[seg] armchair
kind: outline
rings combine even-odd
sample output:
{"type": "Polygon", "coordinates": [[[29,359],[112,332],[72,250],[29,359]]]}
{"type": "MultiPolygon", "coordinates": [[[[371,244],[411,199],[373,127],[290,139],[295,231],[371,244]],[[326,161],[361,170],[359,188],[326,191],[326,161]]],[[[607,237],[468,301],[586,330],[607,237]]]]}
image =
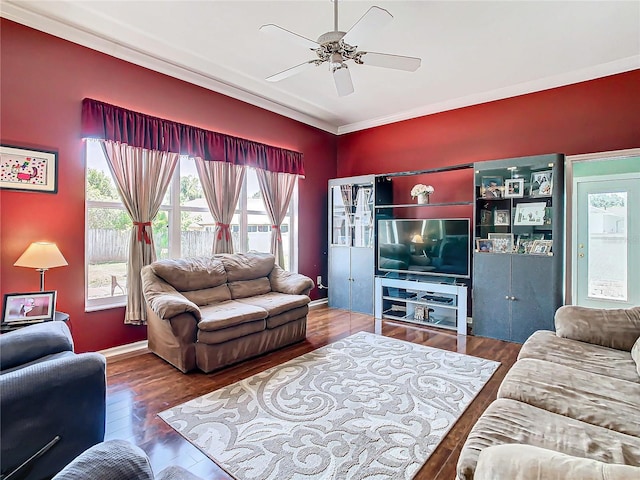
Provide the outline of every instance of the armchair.
{"type": "Polygon", "coordinates": [[[0,468],[3,476],[24,480],[38,480],[51,477],[77,456],[91,446],[103,440],[105,431],[105,399],[106,389],[105,360],[102,355],[95,353],[74,354],[71,333],[64,322],[52,321],[26,327],[0,336],[0,450],[0,468]]]}

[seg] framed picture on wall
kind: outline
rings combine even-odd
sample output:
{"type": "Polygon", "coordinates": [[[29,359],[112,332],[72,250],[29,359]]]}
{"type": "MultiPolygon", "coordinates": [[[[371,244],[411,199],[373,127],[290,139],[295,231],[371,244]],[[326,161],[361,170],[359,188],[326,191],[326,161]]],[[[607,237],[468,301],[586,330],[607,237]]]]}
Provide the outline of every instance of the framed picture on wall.
{"type": "Polygon", "coordinates": [[[0,189],[19,190],[52,193],[57,193],[57,152],[22,148],[4,145],[0,145],[0,189]]]}

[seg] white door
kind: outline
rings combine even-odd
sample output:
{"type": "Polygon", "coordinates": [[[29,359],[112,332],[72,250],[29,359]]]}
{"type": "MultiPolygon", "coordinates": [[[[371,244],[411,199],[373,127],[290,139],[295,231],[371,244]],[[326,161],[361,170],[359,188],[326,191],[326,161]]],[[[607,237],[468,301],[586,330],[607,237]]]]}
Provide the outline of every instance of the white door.
{"type": "Polygon", "coordinates": [[[640,305],[640,176],[622,175],[618,177],[608,177],[604,180],[591,177],[577,182],[576,189],[577,234],[574,252],[576,265],[574,281],[576,297],[574,303],[585,307],[606,308],[625,308],[631,306],[640,305]]]}

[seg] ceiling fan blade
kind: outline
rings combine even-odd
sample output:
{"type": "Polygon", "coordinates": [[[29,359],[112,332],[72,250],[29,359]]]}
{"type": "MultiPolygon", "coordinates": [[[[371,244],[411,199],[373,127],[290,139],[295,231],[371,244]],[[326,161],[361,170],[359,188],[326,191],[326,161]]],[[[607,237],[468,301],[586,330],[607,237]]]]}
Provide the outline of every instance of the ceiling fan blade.
{"type": "Polygon", "coordinates": [[[276,82],[284,79],[299,73],[311,66],[316,64],[316,60],[312,60],[295,66],[270,76],[266,78],[267,81],[272,82],[276,82]]]}
{"type": "Polygon", "coordinates": [[[320,47],[318,43],[312,40],[300,35],[285,29],[274,24],[266,24],[261,26],[259,30],[261,31],[283,39],[287,41],[291,41],[310,49],[316,49],[320,47]]]}
{"type": "Polygon", "coordinates": [[[348,68],[343,67],[337,69],[333,71],[334,80],[338,95],[341,97],[346,96],[354,92],[354,88],[348,68]]]}
{"type": "Polygon", "coordinates": [[[412,57],[388,54],[369,52],[363,52],[361,59],[364,65],[368,65],[387,68],[409,71],[415,71],[421,66],[421,59],[416,57],[412,57]]]}
{"type": "Polygon", "coordinates": [[[375,31],[385,26],[394,18],[388,11],[377,6],[373,6],[352,26],[342,39],[344,43],[354,46],[360,45],[366,38],[375,33],[375,31]]]}

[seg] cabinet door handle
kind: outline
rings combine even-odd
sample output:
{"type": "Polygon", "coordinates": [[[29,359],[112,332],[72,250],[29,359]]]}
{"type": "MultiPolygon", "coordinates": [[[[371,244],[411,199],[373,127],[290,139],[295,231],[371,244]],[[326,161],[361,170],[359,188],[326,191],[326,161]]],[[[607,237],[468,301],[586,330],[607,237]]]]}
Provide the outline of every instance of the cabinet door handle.
{"type": "Polygon", "coordinates": [[[506,294],[505,299],[510,300],[510,296],[508,294],[507,296],[506,294]]]}
{"type": "Polygon", "coordinates": [[[515,301],[516,299],[516,297],[515,296],[511,296],[510,299],[511,301],[515,301]]]}

